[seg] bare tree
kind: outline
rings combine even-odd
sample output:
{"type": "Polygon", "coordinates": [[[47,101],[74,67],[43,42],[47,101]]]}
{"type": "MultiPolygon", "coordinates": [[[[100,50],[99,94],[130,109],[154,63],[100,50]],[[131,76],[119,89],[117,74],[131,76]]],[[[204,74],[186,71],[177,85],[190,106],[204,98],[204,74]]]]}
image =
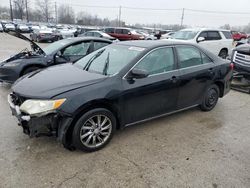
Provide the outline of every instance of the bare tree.
{"type": "Polygon", "coordinates": [[[15,17],[22,20],[24,15],[25,5],[25,0],[14,0],[14,13],[15,17]]]}
{"type": "Polygon", "coordinates": [[[36,0],[37,4],[37,10],[42,16],[44,21],[49,22],[51,18],[53,10],[52,7],[51,0],[36,0]]]}
{"type": "Polygon", "coordinates": [[[74,11],[72,7],[68,5],[61,5],[59,6],[58,15],[58,21],[59,23],[70,24],[74,24],[75,22],[75,16],[74,11]]]}
{"type": "Polygon", "coordinates": [[[226,24],[220,27],[220,28],[228,30],[232,29],[230,28],[232,27],[228,24],[226,24]]]}

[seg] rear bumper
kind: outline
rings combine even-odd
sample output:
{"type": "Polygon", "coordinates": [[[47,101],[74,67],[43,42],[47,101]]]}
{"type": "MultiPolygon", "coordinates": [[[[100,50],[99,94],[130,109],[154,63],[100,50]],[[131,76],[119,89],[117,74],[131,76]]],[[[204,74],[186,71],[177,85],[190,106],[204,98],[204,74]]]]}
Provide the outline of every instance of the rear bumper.
{"type": "Polygon", "coordinates": [[[66,135],[67,131],[71,124],[73,119],[71,117],[64,115],[59,112],[57,112],[49,114],[39,117],[32,116],[25,114],[22,113],[19,106],[14,104],[12,100],[11,93],[8,97],[8,103],[9,103],[12,114],[12,115],[16,117],[18,121],[18,125],[22,127],[24,133],[28,135],[32,138],[34,137],[47,136],[53,136],[57,137],[58,141],[64,145],[66,145],[66,135]]]}

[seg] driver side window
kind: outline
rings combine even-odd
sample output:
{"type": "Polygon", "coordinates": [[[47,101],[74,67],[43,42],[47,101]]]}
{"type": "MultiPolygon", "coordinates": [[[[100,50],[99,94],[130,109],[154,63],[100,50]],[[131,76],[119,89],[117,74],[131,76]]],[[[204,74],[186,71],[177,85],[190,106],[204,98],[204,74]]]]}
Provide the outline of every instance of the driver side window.
{"type": "Polygon", "coordinates": [[[82,43],[81,43],[67,47],[63,52],[63,55],[66,56],[83,56],[87,55],[87,53],[91,43],[89,42],[84,42],[82,43]]]}
{"type": "Polygon", "coordinates": [[[150,75],[152,75],[162,73],[176,69],[175,68],[175,63],[174,58],[173,49],[169,47],[165,47],[167,48],[163,48],[157,49],[151,52],[138,63],[135,68],[140,69],[146,70],[149,74],[150,75]]]}

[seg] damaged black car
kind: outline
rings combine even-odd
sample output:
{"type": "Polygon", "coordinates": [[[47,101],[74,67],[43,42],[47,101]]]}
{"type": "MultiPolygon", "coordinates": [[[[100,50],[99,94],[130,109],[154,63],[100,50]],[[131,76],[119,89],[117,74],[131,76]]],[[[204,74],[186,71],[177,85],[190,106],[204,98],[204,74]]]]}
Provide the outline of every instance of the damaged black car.
{"type": "Polygon", "coordinates": [[[112,41],[104,39],[92,37],[88,38],[89,37],[79,38],[71,38],[55,42],[42,49],[42,48],[28,38],[21,34],[17,32],[7,32],[11,35],[17,37],[26,41],[31,44],[31,50],[27,49],[27,48],[23,50],[19,53],[7,59],[0,63],[0,82],[13,83],[20,77],[35,70],[69,62],[75,62],[85,56],[92,52],[112,43],[112,41]]]}
{"type": "Polygon", "coordinates": [[[24,132],[32,137],[45,135],[54,136],[67,148],[75,148],[86,151],[95,151],[104,147],[111,139],[116,129],[120,129],[141,122],[198,106],[204,111],[210,111],[215,107],[219,98],[224,96],[229,92],[232,75],[232,67],[229,61],[226,61],[195,45],[186,43],[166,41],[128,41],[111,44],[90,54],[73,64],[58,65],[30,73],[19,79],[12,87],[12,93],[7,97],[13,114],[17,117],[24,132]]]}

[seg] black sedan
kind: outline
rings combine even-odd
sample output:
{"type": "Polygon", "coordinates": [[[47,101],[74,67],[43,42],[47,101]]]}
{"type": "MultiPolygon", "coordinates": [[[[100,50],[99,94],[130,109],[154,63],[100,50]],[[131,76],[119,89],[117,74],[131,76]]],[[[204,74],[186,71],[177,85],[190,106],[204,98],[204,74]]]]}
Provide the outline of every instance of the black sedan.
{"type": "Polygon", "coordinates": [[[34,71],[38,69],[69,62],[75,62],[86,55],[94,51],[112,43],[112,41],[98,38],[91,37],[77,38],[67,39],[55,42],[51,44],[43,49],[41,48],[35,43],[23,35],[17,32],[8,32],[13,36],[20,38],[26,41],[30,42],[32,51],[25,49],[19,53],[0,63],[0,82],[13,83],[15,81],[20,77],[30,72],[34,71]]]}
{"type": "Polygon", "coordinates": [[[214,108],[218,100],[229,92],[233,66],[228,62],[195,45],[184,43],[179,43],[167,41],[131,41],[114,43],[88,55],[74,64],[65,64],[34,72],[27,75],[18,80],[12,88],[13,92],[9,95],[8,100],[13,114],[17,117],[24,132],[32,137],[44,135],[56,135],[66,148],[76,148],[86,151],[95,151],[105,146],[111,139],[115,130],[134,124],[193,107],[198,106],[204,111],[209,111],[214,108]]]}

